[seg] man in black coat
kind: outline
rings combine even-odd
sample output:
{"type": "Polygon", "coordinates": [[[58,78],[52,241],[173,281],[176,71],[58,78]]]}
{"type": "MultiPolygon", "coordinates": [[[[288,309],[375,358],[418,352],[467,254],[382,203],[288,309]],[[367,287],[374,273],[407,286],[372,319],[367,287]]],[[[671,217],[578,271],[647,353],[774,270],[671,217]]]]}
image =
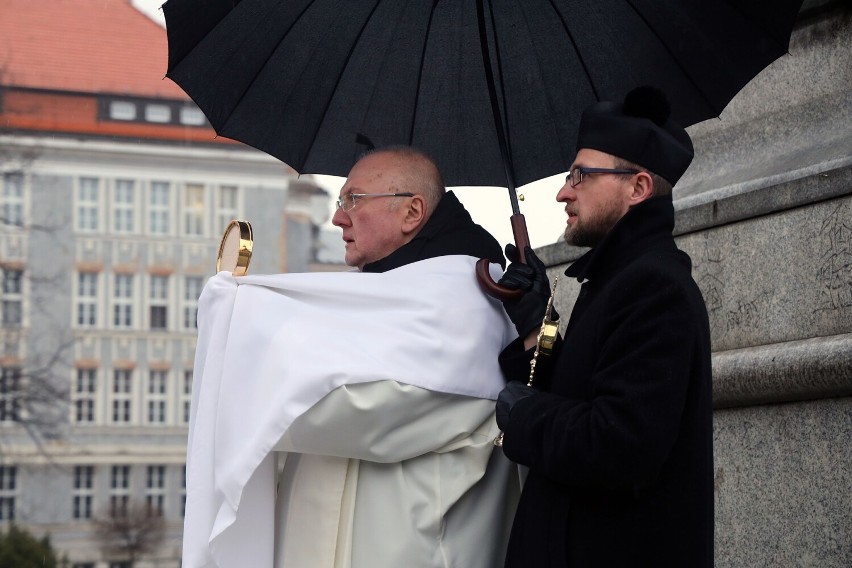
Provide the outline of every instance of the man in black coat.
{"type": "Polygon", "coordinates": [[[713,531],[712,396],[710,338],[706,306],[691,273],[690,257],[676,248],[672,235],[674,220],[671,189],[692,160],[693,148],[687,133],[668,118],[668,103],[657,89],[641,88],[630,93],[623,103],[596,103],[582,114],[575,161],[557,199],[567,205],[566,242],[592,248],[565,271],[583,283],[562,340],[558,339],[551,355],[539,355],[532,387],[527,386],[529,363],[551,290],[542,262],[527,248],[527,265],[517,262],[517,251],[509,244],[506,252],[512,262],[500,284],[525,291],[521,299],[503,302],[521,337],[501,353],[501,365],[509,383],[497,401],[497,421],[504,433],[503,450],[510,459],[530,468],[514,521],[506,562],[507,567],[708,567],[713,565],[713,531]]]}

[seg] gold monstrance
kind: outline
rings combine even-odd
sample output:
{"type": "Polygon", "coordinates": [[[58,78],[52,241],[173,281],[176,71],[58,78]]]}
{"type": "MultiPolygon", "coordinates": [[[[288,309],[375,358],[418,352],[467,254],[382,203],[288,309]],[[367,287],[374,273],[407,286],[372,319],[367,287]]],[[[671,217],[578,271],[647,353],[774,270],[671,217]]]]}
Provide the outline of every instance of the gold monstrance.
{"type": "Polygon", "coordinates": [[[243,276],[247,274],[248,269],[252,254],[253,240],[252,228],[249,222],[232,220],[226,228],[220,244],[215,271],[231,271],[234,276],[243,276]]]}

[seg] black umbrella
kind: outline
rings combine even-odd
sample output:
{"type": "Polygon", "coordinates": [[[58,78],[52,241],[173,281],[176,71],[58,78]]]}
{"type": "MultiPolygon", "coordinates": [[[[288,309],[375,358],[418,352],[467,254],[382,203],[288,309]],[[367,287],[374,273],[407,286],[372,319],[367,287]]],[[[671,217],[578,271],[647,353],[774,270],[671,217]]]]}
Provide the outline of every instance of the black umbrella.
{"type": "Polygon", "coordinates": [[[669,95],[673,118],[684,126],[717,116],[738,91],[767,65],[784,53],[802,0],[168,0],[164,5],[169,45],[168,75],[199,105],[218,134],[241,141],[273,155],[300,172],[345,176],[368,142],[377,146],[410,143],[434,157],[449,185],[508,186],[515,219],[520,219],[514,187],[567,170],[573,157],[577,123],[582,110],[597,100],[620,100],[636,85],[656,85],[669,95]]]}

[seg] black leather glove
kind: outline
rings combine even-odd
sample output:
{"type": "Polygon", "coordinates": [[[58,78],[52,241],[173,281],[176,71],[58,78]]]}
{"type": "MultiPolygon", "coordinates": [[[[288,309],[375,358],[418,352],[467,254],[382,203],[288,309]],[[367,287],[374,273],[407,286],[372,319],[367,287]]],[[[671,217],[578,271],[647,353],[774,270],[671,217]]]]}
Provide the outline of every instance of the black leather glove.
{"type": "Polygon", "coordinates": [[[519,401],[530,396],[534,395],[537,391],[533,388],[519,381],[509,381],[504,389],[499,393],[496,404],[496,421],[499,428],[504,431],[508,423],[509,415],[513,406],[519,401]]]}
{"type": "MultiPolygon", "coordinates": [[[[515,326],[521,338],[526,338],[531,331],[539,329],[543,320],[551,291],[551,287],[544,263],[536,256],[531,247],[525,247],[526,264],[520,262],[517,248],[511,244],[506,244],[505,253],[511,263],[497,284],[510,289],[519,289],[525,292],[518,300],[503,300],[504,309],[515,326]]],[[[550,318],[555,321],[560,317],[553,307],[550,318]]]]}

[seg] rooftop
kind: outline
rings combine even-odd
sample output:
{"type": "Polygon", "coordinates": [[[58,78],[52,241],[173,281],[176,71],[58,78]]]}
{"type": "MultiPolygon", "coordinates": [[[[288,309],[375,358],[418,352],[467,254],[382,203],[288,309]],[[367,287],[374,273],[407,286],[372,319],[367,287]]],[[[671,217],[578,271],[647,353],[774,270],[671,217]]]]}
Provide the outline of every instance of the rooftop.
{"type": "Polygon", "coordinates": [[[164,77],[166,72],[168,48],[164,29],[131,5],[130,0],[0,0],[0,84],[28,88],[91,93],[101,93],[173,99],[189,99],[182,89],[164,77]]]}

